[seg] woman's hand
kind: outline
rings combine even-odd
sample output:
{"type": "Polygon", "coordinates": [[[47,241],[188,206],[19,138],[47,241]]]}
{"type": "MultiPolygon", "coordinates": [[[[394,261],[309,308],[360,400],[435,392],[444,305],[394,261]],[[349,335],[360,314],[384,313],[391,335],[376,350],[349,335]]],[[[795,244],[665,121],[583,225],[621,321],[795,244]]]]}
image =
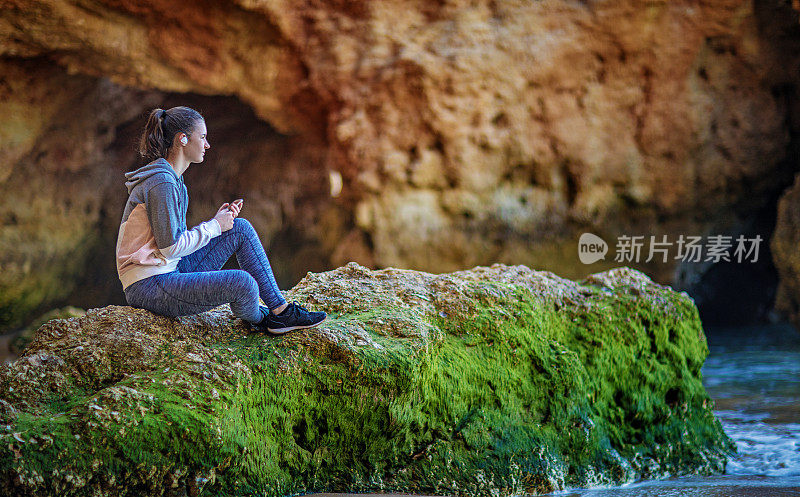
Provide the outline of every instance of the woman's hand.
{"type": "Polygon", "coordinates": [[[214,217],[220,225],[222,233],[223,232],[230,230],[233,226],[235,216],[234,211],[230,208],[232,204],[228,203],[224,203],[219,209],[214,217]]]}
{"type": "Polygon", "coordinates": [[[239,213],[241,210],[243,203],[243,199],[238,199],[229,204],[229,208],[233,214],[234,218],[238,217],[239,213]]]}

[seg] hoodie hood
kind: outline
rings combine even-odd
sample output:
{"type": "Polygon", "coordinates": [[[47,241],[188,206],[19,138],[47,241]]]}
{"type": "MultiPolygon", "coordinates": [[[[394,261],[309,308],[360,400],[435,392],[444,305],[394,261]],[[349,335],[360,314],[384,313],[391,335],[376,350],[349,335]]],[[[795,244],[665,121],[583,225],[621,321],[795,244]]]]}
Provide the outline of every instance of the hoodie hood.
{"type": "Polygon", "coordinates": [[[142,167],[130,172],[125,173],[126,182],[125,183],[129,195],[130,195],[135,186],[143,182],[155,174],[167,172],[177,179],[177,181],[182,182],[182,179],[177,175],[172,167],[167,160],[163,158],[160,158],[142,167]]]}

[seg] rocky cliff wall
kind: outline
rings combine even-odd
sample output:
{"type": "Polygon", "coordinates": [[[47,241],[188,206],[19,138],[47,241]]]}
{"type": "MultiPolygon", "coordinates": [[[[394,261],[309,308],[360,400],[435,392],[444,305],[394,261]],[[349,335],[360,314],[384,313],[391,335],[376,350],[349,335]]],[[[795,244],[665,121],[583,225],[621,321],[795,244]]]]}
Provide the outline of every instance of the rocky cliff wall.
{"type": "MultiPolygon", "coordinates": [[[[307,2],[247,1],[186,4],[116,1],[5,1],[0,19],[2,113],[0,183],[3,213],[1,302],[8,324],[36,307],[63,298],[82,281],[118,294],[112,266],[92,264],[112,251],[122,201],[121,173],[137,164],[132,148],[148,108],[189,102],[206,114],[213,154],[186,174],[192,197],[191,217],[200,222],[232,195],[246,197],[246,214],[265,238],[283,273],[283,285],[294,283],[305,270],[317,270],[347,261],[444,271],[495,261],[524,263],[574,276],[617,264],[611,261],[584,268],[575,257],[577,235],[588,230],[612,240],[619,235],[735,234],[762,231],[753,214],[768,208],[796,171],[797,15],[778,2],[728,0],[699,2],[307,2]],[[343,178],[341,195],[331,198],[328,178],[343,178]]],[[[680,267],[674,261],[640,266],[661,282],[674,282],[679,273],[697,280],[709,264],[680,267]]]]}

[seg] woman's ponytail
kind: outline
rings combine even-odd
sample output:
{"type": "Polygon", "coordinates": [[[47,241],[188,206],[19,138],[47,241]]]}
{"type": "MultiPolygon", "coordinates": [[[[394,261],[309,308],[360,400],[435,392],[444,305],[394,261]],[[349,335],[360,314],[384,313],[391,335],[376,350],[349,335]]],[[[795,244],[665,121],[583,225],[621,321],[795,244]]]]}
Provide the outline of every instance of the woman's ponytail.
{"type": "Polygon", "coordinates": [[[158,108],[153,109],[150,113],[140,140],[139,149],[139,154],[149,162],[161,158],[166,158],[173,141],[174,136],[180,132],[190,135],[198,121],[203,119],[199,112],[187,107],[181,106],[166,110],[158,108]]]}
{"type": "Polygon", "coordinates": [[[166,115],[166,111],[162,109],[158,108],[151,111],[145,126],[143,134],[140,141],[139,150],[140,155],[149,161],[166,156],[166,148],[164,145],[164,135],[162,127],[162,117],[166,115]]]}

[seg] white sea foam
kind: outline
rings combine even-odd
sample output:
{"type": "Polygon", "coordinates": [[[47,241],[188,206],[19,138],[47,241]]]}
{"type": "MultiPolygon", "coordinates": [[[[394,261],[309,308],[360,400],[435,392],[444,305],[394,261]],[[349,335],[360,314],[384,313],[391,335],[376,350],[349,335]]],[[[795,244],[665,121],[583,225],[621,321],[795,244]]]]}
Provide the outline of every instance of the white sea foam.
{"type": "Polygon", "coordinates": [[[723,425],[726,432],[736,444],[738,455],[728,462],[727,474],[738,475],[787,476],[800,476],[800,423],[777,424],[765,422],[770,416],[763,414],[748,414],[732,411],[721,411],[716,413],[723,425]]]}

